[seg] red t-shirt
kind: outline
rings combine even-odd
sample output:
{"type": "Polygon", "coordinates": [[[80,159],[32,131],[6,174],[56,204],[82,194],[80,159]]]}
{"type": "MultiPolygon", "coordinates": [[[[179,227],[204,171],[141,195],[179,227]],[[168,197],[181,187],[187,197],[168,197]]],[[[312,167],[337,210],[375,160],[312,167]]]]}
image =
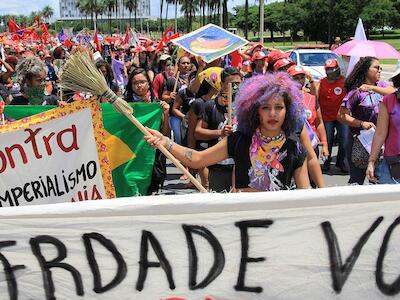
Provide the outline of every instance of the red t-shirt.
{"type": "Polygon", "coordinates": [[[345,79],[342,75],[339,79],[333,82],[328,82],[327,78],[323,78],[320,82],[318,99],[321,110],[322,117],[324,122],[328,122],[335,121],[337,118],[338,111],[346,94],[346,89],[345,91],[344,84],[345,79]]]}

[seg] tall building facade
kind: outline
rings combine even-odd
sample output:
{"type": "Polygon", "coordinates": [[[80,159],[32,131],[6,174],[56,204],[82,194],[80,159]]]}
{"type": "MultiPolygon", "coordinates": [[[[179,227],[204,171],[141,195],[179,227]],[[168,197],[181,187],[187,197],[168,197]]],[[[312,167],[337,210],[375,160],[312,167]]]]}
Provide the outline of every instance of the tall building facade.
{"type": "MultiPolygon", "coordinates": [[[[63,20],[71,20],[78,19],[86,17],[84,13],[83,15],[77,7],[77,0],[59,0],[60,14],[60,18],[63,20]]],[[[114,0],[117,4],[117,9],[115,6],[111,12],[111,18],[124,19],[128,19],[130,14],[128,9],[123,5],[123,0],[114,0]]],[[[150,0],[137,0],[138,8],[136,12],[137,18],[150,18],[151,15],[150,10],[150,0]]],[[[99,19],[108,19],[109,15],[108,9],[103,14],[96,17],[99,19]]],[[[132,19],[134,15],[134,11],[132,11],[132,19]]]]}

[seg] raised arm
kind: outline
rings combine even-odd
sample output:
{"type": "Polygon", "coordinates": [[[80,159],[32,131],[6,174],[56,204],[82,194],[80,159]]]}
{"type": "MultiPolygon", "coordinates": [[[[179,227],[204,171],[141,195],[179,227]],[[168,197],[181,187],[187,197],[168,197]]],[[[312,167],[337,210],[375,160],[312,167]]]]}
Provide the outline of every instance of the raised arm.
{"type": "Polygon", "coordinates": [[[228,158],[228,149],[227,138],[225,138],[215,145],[203,151],[197,151],[177,144],[172,142],[169,138],[164,136],[158,131],[147,128],[152,135],[150,136],[145,136],[144,138],[151,146],[156,147],[159,145],[163,145],[180,161],[185,165],[189,167],[194,169],[198,169],[204,167],[215,164],[220,161],[228,158]]]}

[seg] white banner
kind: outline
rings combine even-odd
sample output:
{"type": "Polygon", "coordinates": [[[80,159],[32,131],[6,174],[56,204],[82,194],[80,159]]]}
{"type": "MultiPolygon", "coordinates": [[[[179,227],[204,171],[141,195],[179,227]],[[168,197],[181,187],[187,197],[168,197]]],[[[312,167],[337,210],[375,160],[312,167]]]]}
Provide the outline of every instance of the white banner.
{"type": "Polygon", "coordinates": [[[80,111],[58,118],[15,131],[2,133],[0,140],[0,207],[68,202],[92,199],[102,199],[107,198],[104,187],[93,130],[92,115],[90,107],[80,111]]]}
{"type": "Polygon", "coordinates": [[[397,226],[400,222],[399,186],[355,186],[310,190],[260,193],[222,194],[200,194],[177,196],[162,196],[24,207],[4,208],[0,210],[0,299],[136,299],[157,300],[175,296],[193,300],[204,299],[207,295],[217,300],[292,299],[381,299],[398,298],[400,290],[400,254],[399,250],[400,232],[397,226]]]}

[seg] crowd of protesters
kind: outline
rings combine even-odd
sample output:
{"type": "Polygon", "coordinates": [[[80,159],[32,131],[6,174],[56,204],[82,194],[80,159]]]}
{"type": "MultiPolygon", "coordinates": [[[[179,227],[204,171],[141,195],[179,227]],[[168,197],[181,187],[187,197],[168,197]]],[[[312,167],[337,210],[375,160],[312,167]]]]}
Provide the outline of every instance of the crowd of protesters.
{"type": "MultiPolygon", "coordinates": [[[[129,102],[159,102],[163,110],[160,132],[152,130],[153,135],[145,137],[149,144],[155,147],[161,144],[188,167],[191,173],[200,175],[202,185],[215,192],[244,191],[269,191],[326,186],[321,171],[328,172],[333,162],[331,153],[334,144],[339,145],[335,164],[344,175],[350,172],[349,184],[363,184],[366,176],[370,182],[387,183],[397,183],[400,148],[398,111],[400,104],[397,88],[400,84],[400,74],[395,74],[392,78],[394,85],[380,80],[381,67],[378,59],[371,57],[361,58],[347,79],[341,73],[338,61],[329,58],[325,63],[326,77],[317,82],[301,66],[297,66],[285,53],[256,44],[239,52],[242,62],[238,65],[232,66],[229,55],[207,64],[202,59],[180,51],[171,43],[158,48],[156,42],[132,47],[103,45],[103,50],[92,55],[98,70],[103,74],[110,89],[129,102]],[[366,129],[377,128],[370,157],[362,164],[355,160],[360,154],[356,152],[355,146],[360,130],[366,129]],[[229,99],[232,99],[233,113],[228,116],[229,99]],[[386,147],[381,159],[380,149],[384,143],[386,147]],[[319,159],[325,161],[321,169],[319,159]]],[[[76,46],[65,47],[61,45],[53,49],[34,47],[5,47],[5,60],[0,59],[0,102],[1,124],[14,121],[3,114],[4,105],[65,105],[72,101],[83,101],[91,96],[78,92],[61,90],[59,83],[60,72],[76,46]]],[[[166,177],[166,157],[157,150],[149,194],[158,193],[166,177]]],[[[108,99],[98,99],[104,103],[108,99]]]]}

